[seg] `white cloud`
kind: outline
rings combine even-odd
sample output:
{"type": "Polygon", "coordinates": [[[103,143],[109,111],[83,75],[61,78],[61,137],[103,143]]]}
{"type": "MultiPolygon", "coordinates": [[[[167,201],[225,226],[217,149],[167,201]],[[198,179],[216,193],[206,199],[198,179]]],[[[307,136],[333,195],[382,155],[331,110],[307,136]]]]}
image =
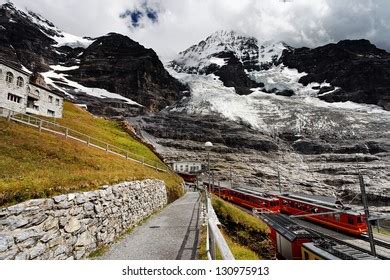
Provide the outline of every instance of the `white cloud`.
{"type": "Polygon", "coordinates": [[[133,9],[142,5],[146,0],[59,0],[55,1],[47,0],[14,0],[18,6],[27,6],[32,10],[40,13],[65,31],[79,35],[98,36],[113,31],[125,34],[148,47],[154,48],[161,57],[170,57],[203,39],[211,33],[219,29],[236,30],[246,34],[255,36],[261,40],[282,40],[294,46],[315,46],[344,39],[367,38],[380,47],[390,49],[390,0],[295,0],[285,3],[278,0],[160,0],[148,0],[147,4],[159,12],[158,24],[147,21],[142,23],[143,28],[130,30],[126,21],[118,17],[127,9],[133,9]]]}

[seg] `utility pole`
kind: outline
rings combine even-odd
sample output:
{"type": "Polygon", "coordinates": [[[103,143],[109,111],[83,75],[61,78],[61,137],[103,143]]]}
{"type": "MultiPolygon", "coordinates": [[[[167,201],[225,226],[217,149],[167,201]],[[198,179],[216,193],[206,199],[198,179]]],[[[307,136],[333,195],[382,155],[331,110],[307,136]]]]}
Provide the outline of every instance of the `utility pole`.
{"type": "Polygon", "coordinates": [[[281,186],[281,180],[280,176],[279,161],[277,164],[278,179],[279,193],[281,194],[282,193],[281,186]]]}
{"type": "Polygon", "coordinates": [[[214,186],[215,188],[214,182],[215,184],[214,179],[214,170],[211,171],[212,181],[212,189],[214,193],[215,189],[214,186]]]}
{"type": "Polygon", "coordinates": [[[376,257],[376,252],[373,234],[372,229],[369,218],[369,211],[368,206],[366,193],[364,181],[362,174],[361,175],[359,170],[359,180],[362,197],[362,201],[364,206],[365,218],[367,224],[368,230],[369,239],[370,243],[371,251],[372,255],[376,257]]]}
{"type": "Polygon", "coordinates": [[[232,189],[233,188],[232,177],[232,170],[231,166],[229,166],[230,176],[230,188],[232,189]]]}
{"type": "Polygon", "coordinates": [[[208,191],[212,190],[211,189],[211,179],[210,175],[211,177],[210,170],[210,151],[208,151],[208,191]]]}

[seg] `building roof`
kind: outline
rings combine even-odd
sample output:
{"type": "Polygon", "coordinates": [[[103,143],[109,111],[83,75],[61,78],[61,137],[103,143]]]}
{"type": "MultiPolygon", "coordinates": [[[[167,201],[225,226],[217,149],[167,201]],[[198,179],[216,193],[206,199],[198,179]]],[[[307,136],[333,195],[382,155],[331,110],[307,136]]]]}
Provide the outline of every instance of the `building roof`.
{"type": "Polygon", "coordinates": [[[190,161],[192,160],[187,161],[183,160],[184,161],[178,161],[172,162],[172,164],[176,164],[180,163],[179,164],[181,163],[186,164],[190,164],[188,163],[193,164],[202,164],[202,162],[194,161],[190,161]]]}
{"type": "Polygon", "coordinates": [[[290,241],[293,241],[297,239],[303,239],[301,238],[307,239],[318,238],[318,235],[312,232],[310,232],[303,227],[299,225],[293,220],[289,217],[285,215],[281,214],[276,214],[264,213],[260,215],[264,222],[266,223],[284,237],[290,241]]]}

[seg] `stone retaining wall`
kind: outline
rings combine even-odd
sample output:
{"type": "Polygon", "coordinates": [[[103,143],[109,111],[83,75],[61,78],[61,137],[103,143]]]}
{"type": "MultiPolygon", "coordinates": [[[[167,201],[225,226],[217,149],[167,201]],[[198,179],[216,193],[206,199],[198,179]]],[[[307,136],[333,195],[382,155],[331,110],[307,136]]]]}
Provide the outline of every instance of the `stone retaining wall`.
{"type": "Polygon", "coordinates": [[[100,245],[112,243],[123,231],[135,225],[156,211],[164,207],[168,201],[164,182],[157,180],[145,180],[143,181],[126,182],[110,186],[105,186],[98,190],[89,192],[60,195],[52,198],[31,200],[6,208],[0,209],[0,259],[80,259],[87,256],[100,245]]]}

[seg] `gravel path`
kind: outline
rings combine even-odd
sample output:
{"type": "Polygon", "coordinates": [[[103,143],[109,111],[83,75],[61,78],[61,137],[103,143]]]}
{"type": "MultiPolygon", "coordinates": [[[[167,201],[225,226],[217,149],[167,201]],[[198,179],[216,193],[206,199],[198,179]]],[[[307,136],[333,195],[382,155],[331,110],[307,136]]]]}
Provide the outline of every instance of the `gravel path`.
{"type": "Polygon", "coordinates": [[[155,216],[150,219],[144,224],[135,228],[133,232],[128,235],[122,240],[112,245],[108,252],[99,259],[114,260],[186,260],[195,259],[196,257],[198,242],[200,209],[199,208],[199,194],[196,192],[187,192],[184,196],[168,206],[155,216]]]}

